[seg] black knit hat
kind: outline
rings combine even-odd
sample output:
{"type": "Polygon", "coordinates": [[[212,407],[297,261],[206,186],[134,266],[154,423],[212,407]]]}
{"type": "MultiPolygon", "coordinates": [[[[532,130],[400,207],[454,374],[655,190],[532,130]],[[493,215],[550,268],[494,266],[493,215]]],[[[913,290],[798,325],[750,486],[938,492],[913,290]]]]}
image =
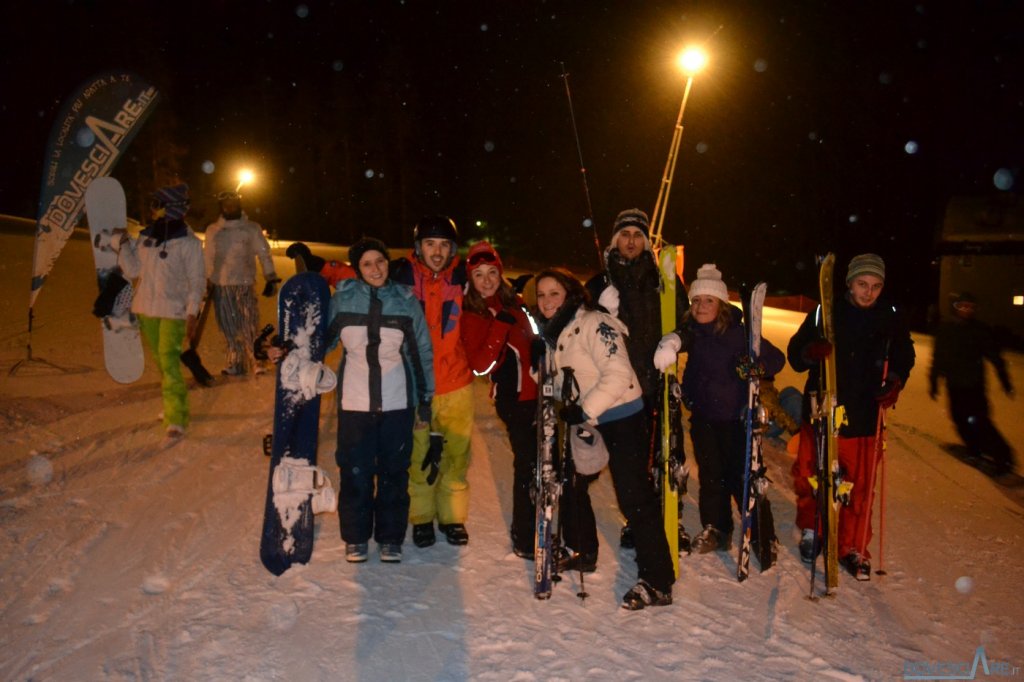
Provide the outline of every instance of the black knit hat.
{"type": "Polygon", "coordinates": [[[614,242],[619,231],[627,227],[633,227],[638,228],[649,240],[650,234],[650,225],[648,216],[643,210],[636,208],[621,211],[616,218],[613,226],[612,235],[612,241],[614,242]]]}
{"type": "Polygon", "coordinates": [[[370,237],[363,237],[351,246],[348,253],[349,261],[351,265],[355,270],[357,275],[361,278],[359,267],[359,262],[365,253],[371,251],[377,251],[383,254],[384,258],[390,261],[389,253],[386,246],[381,240],[370,237]]]}

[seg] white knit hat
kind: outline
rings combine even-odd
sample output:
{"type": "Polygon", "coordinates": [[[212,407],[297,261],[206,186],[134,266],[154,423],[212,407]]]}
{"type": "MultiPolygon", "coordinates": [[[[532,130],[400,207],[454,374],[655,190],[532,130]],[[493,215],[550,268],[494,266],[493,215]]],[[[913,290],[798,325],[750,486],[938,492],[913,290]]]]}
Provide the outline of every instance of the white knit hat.
{"type": "Polygon", "coordinates": [[[692,282],[689,288],[689,296],[691,303],[696,296],[703,295],[713,296],[728,304],[729,300],[727,287],[722,279],[722,274],[717,268],[715,264],[704,264],[698,270],[696,279],[692,282]]]}

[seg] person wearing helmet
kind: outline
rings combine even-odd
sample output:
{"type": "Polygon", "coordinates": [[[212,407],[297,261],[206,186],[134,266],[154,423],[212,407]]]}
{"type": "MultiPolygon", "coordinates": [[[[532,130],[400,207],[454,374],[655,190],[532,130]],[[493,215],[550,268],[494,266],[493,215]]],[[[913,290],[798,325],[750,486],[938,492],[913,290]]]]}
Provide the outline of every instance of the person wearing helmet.
{"type": "Polygon", "coordinates": [[[470,440],[474,417],[472,384],[473,376],[460,335],[460,324],[463,308],[463,289],[466,282],[465,268],[457,256],[458,233],[454,221],[446,216],[429,216],[421,219],[414,228],[414,248],[408,257],[396,260],[391,269],[391,279],[410,286],[423,307],[432,342],[435,386],[430,427],[414,429],[409,485],[411,498],[410,511],[414,544],[421,549],[435,544],[434,520],[450,545],[466,545],[469,538],[465,525],[468,512],[469,488],[467,480],[470,440]],[[431,441],[443,447],[431,447],[431,441]]]}
{"type": "Polygon", "coordinates": [[[216,195],[220,205],[220,218],[206,228],[204,251],[206,271],[211,287],[217,322],[227,342],[227,367],[221,372],[226,375],[243,375],[251,371],[259,372],[254,353],[254,344],[259,326],[258,310],[255,291],[256,261],[259,261],[266,283],[262,293],[267,297],[273,297],[280,279],[276,273],[269,246],[260,225],[249,220],[241,207],[241,196],[235,191],[226,191],[216,195]]]}

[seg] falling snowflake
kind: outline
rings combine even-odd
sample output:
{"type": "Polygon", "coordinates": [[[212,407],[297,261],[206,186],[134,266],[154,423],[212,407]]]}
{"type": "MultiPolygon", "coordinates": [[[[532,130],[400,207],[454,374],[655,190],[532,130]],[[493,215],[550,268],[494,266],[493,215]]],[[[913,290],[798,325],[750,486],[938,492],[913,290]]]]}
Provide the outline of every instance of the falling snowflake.
{"type": "Polygon", "coordinates": [[[201,168],[204,173],[209,175],[213,173],[215,169],[215,166],[213,162],[208,159],[201,164],[201,168]]]}

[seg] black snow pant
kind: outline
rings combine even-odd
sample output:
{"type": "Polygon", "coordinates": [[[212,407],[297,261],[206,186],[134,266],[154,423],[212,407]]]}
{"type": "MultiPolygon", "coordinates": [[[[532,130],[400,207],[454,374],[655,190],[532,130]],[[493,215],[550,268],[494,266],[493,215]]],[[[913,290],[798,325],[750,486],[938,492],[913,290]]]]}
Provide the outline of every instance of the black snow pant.
{"type": "MultiPolygon", "coordinates": [[[[649,471],[649,423],[646,413],[639,412],[634,415],[596,426],[609,452],[609,467],[618,505],[633,533],[639,577],[661,591],[669,591],[675,580],[674,570],[664,529],[660,500],[653,486],[649,471]]],[[[582,553],[597,553],[598,544],[595,519],[588,489],[590,483],[599,475],[583,476],[573,475],[570,467],[569,485],[564,488],[560,504],[560,514],[563,520],[562,530],[566,545],[582,553]]]]}
{"type": "Polygon", "coordinates": [[[380,544],[403,544],[409,515],[408,471],[411,459],[414,410],[407,409],[375,413],[340,410],[339,415],[336,460],[340,470],[339,518],[342,540],[348,544],[365,543],[372,537],[380,544]]]}
{"type": "Polygon", "coordinates": [[[950,410],[957,432],[973,455],[990,457],[999,467],[1012,467],[1013,460],[1011,448],[992,422],[989,415],[989,406],[984,386],[961,388],[947,388],[949,396],[950,410]]]}
{"type": "Polygon", "coordinates": [[[530,492],[534,482],[538,444],[537,439],[536,418],[537,400],[529,401],[497,401],[495,407],[498,415],[505,425],[513,455],[513,480],[511,538],[514,547],[522,553],[532,554],[534,550],[535,522],[535,506],[530,492]]]}
{"type": "Polygon", "coordinates": [[[742,506],[745,450],[745,426],[742,420],[715,422],[692,419],[690,431],[695,456],[699,470],[699,509],[702,527],[711,525],[727,537],[731,536],[734,526],[730,497],[736,501],[737,509],[742,506]]]}

